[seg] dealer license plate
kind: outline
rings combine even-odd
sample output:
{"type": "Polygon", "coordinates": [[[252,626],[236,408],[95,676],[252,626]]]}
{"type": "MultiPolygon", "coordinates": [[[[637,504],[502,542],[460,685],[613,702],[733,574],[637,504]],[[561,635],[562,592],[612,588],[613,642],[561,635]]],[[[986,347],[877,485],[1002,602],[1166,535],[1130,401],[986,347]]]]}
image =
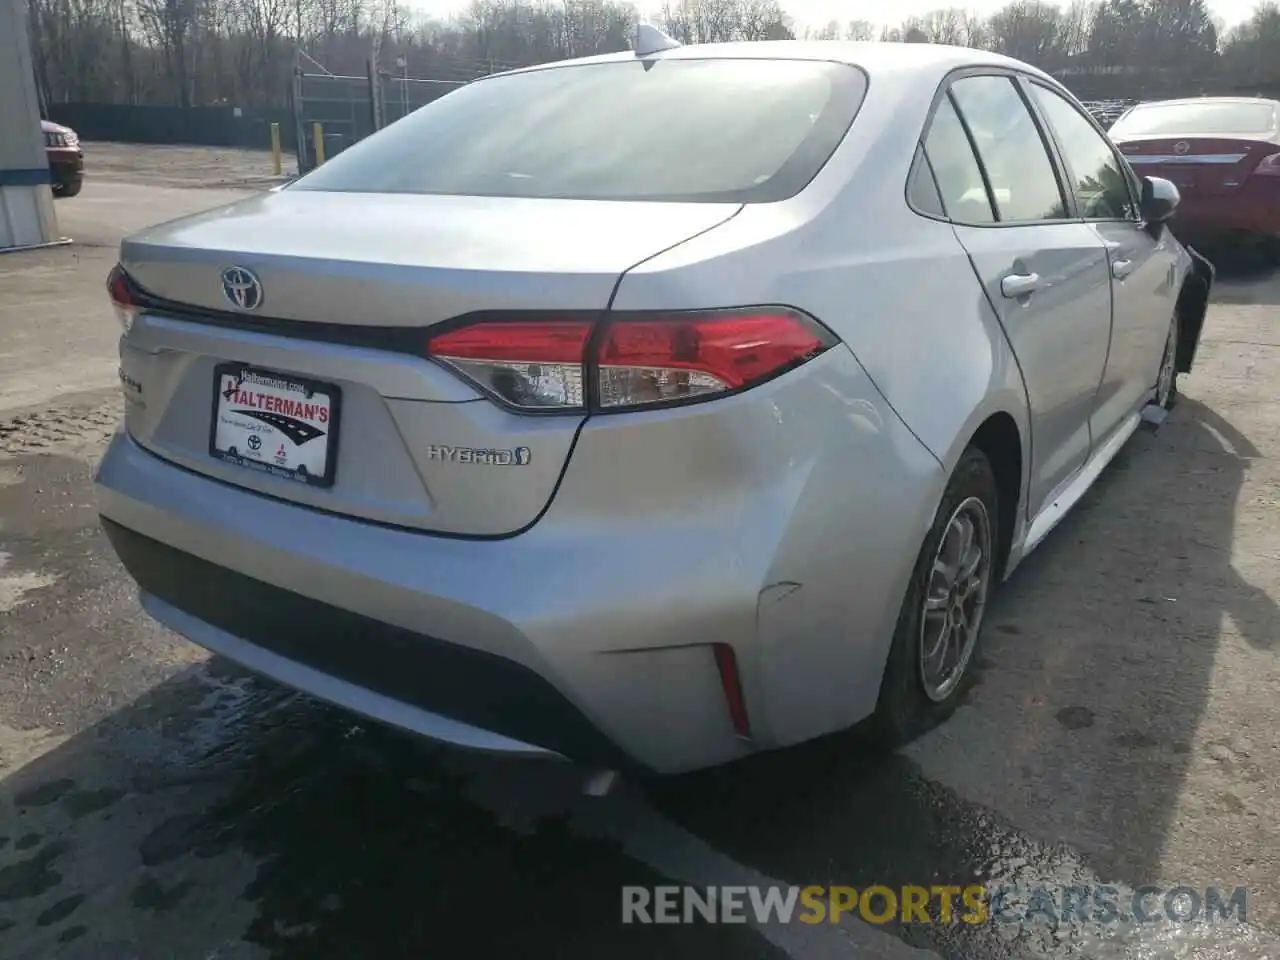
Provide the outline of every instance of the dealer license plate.
{"type": "Polygon", "coordinates": [[[337,434],[341,393],[337,386],[291,375],[261,370],[238,364],[223,364],[216,367],[210,445],[210,456],[228,462],[313,486],[328,487],[333,485],[336,465],[337,434]]]}

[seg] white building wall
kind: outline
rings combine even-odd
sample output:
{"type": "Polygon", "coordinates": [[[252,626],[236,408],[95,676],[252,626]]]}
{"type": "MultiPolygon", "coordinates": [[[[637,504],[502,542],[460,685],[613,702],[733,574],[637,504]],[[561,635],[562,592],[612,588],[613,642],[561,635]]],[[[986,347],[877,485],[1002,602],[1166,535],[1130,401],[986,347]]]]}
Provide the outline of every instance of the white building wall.
{"type": "Polygon", "coordinates": [[[27,247],[54,241],[57,237],[57,228],[33,69],[25,0],[0,0],[0,250],[27,247]]]}

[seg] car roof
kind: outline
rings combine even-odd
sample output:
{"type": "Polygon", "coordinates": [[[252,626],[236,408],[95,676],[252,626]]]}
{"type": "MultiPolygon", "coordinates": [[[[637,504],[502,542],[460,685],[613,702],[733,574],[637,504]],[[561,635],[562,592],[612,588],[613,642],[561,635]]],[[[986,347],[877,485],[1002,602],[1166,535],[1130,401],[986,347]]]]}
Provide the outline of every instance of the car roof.
{"type": "MultiPolygon", "coordinates": [[[[937,44],[865,41],[780,40],[776,41],[741,41],[721,43],[684,45],[646,55],[642,59],[800,59],[845,63],[862,68],[869,74],[900,72],[920,73],[940,77],[957,68],[972,66],[989,66],[1013,68],[1048,79],[1053,79],[1042,71],[1024,62],[1000,54],[964,47],[937,44]]],[[[625,61],[638,59],[633,50],[547,63],[510,71],[516,73],[580,64],[625,61]]]]}
{"type": "Polygon", "coordinates": [[[1280,101],[1268,98],[1256,97],[1238,97],[1224,96],[1210,97],[1198,97],[1143,101],[1137,104],[1132,108],[1151,106],[1168,106],[1189,105],[1209,103],[1224,104],[1234,103],[1247,104],[1269,104],[1273,106],[1280,106],[1280,101]]]}

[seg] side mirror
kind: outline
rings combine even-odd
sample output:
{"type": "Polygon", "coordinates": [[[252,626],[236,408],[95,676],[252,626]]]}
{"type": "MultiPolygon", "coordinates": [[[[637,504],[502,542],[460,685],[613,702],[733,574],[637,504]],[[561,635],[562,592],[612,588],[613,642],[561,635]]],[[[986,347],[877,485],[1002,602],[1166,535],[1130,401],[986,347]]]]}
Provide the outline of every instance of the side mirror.
{"type": "Polygon", "coordinates": [[[1143,220],[1150,224],[1163,223],[1172,217],[1180,201],[1180,194],[1176,186],[1168,180],[1157,177],[1144,177],[1142,183],[1142,194],[1140,204],[1140,214],[1143,220]]]}

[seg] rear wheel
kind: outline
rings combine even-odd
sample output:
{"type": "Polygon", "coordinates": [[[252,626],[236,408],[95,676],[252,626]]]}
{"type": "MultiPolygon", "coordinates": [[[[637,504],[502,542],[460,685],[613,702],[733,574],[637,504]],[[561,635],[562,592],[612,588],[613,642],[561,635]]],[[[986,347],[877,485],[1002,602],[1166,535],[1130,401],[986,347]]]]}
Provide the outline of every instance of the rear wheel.
{"type": "Polygon", "coordinates": [[[885,670],[872,726],[875,739],[888,747],[904,743],[937,725],[952,713],[964,695],[980,637],[986,606],[996,575],[998,499],[996,479],[985,453],[972,447],[965,452],[949,482],[931,528],[922,545],[901,610],[885,670]]]}
{"type": "Polygon", "coordinates": [[[67,198],[74,197],[81,192],[82,181],[74,181],[68,183],[55,185],[53,189],[55,197],[62,198],[67,198]]]}
{"type": "Polygon", "coordinates": [[[1167,410],[1175,406],[1177,399],[1177,378],[1176,359],[1179,334],[1179,320],[1176,310],[1171,319],[1161,360],[1154,399],[1156,405],[1167,410]]]}

